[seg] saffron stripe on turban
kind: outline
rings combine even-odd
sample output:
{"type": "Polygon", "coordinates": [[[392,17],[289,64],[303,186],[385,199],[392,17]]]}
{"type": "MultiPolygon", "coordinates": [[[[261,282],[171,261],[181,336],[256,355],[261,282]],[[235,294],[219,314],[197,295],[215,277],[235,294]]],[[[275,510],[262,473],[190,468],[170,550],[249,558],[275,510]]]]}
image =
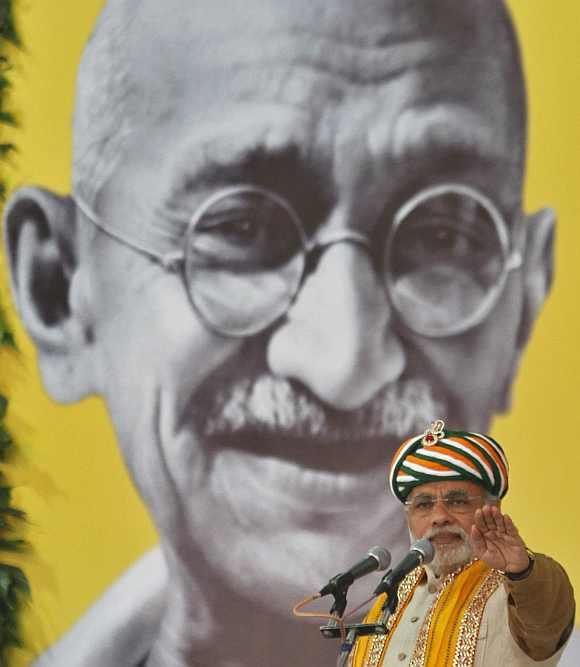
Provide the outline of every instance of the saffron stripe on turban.
{"type": "Polygon", "coordinates": [[[389,472],[389,485],[394,495],[403,502],[414,487],[429,482],[449,480],[461,480],[474,482],[481,485],[492,495],[502,498],[508,490],[509,467],[502,447],[490,436],[472,432],[443,430],[440,426],[434,438],[431,431],[405,440],[394,455],[389,472]]]}

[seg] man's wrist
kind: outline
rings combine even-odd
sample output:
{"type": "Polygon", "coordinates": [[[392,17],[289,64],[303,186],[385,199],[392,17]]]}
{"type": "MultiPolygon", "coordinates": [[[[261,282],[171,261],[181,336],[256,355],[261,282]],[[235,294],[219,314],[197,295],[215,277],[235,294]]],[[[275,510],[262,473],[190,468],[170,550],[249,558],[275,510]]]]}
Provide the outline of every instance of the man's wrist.
{"type": "Polygon", "coordinates": [[[507,579],[511,581],[519,581],[524,579],[528,577],[532,570],[534,566],[535,560],[535,554],[531,550],[526,547],[526,551],[528,555],[528,563],[527,567],[523,570],[518,572],[502,572],[507,579]]]}

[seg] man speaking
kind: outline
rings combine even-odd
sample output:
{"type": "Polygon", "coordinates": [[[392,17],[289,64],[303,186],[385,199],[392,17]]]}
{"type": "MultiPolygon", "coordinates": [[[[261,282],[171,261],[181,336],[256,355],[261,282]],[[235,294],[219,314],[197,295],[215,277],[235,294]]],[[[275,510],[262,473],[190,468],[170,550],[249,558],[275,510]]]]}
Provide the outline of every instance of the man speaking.
{"type": "Polygon", "coordinates": [[[501,513],[501,499],[507,494],[509,471],[504,451],[496,441],[481,433],[448,431],[440,420],[423,434],[407,439],[395,454],[389,471],[389,486],[394,496],[404,504],[412,538],[431,540],[436,555],[428,566],[414,568],[389,595],[396,595],[398,602],[391,615],[383,616],[387,593],[379,597],[366,622],[386,621],[390,633],[366,637],[357,643],[349,664],[359,667],[390,665],[479,667],[497,665],[516,667],[557,664],[574,625],[575,607],[572,587],[563,568],[550,557],[528,550],[511,517],[501,513]]]}
{"type": "Polygon", "coordinates": [[[15,191],[5,211],[5,234],[14,296],[25,326],[36,345],[45,386],[55,400],[68,403],[96,393],[106,402],[126,465],[158,528],[161,550],[147,574],[131,577],[62,643],[65,662],[55,648],[53,664],[90,665],[240,665],[324,664],[331,649],[303,639],[303,628],[286,620],[290,602],[357,557],[360,546],[388,533],[395,556],[404,550],[407,529],[395,503],[383,503],[383,462],[403,436],[439,415],[484,432],[494,414],[505,409],[521,353],[551,284],[553,219],[549,210],[528,216],[521,210],[526,136],[525,94],[517,44],[504,4],[498,0],[316,0],[274,1],[109,0],[84,53],[79,72],[74,128],[73,193],[64,197],[37,187],[15,191]],[[165,563],[168,579],[155,575],[165,563]]]}

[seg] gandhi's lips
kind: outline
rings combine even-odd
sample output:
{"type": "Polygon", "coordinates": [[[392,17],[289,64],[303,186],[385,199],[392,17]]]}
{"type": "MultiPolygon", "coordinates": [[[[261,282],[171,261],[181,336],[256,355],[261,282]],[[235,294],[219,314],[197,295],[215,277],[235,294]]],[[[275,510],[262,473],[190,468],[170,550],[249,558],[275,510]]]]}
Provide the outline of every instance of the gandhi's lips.
{"type": "Polygon", "coordinates": [[[235,449],[260,456],[288,460],[310,469],[341,473],[360,472],[382,465],[386,467],[398,443],[398,439],[393,435],[382,438],[364,439],[348,438],[340,439],[335,436],[327,439],[322,435],[311,437],[279,434],[274,431],[262,433],[249,430],[235,433],[214,434],[207,440],[211,447],[235,449]]]}

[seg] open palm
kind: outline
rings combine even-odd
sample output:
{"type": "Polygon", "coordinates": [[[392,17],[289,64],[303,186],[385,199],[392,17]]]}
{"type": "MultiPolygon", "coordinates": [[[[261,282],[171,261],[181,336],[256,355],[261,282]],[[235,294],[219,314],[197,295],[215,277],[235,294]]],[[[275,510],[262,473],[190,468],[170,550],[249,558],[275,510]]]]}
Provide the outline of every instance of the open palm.
{"type": "Polygon", "coordinates": [[[499,508],[493,505],[486,505],[481,509],[476,510],[473,526],[471,532],[471,541],[475,556],[487,563],[490,567],[507,572],[517,573],[522,572],[528,567],[529,559],[525,544],[513,522],[509,516],[502,514],[499,508]]]}

